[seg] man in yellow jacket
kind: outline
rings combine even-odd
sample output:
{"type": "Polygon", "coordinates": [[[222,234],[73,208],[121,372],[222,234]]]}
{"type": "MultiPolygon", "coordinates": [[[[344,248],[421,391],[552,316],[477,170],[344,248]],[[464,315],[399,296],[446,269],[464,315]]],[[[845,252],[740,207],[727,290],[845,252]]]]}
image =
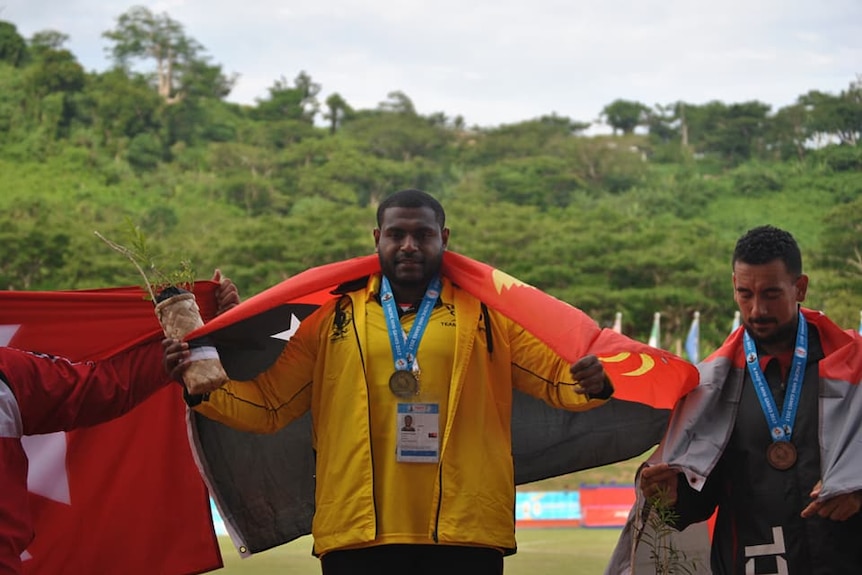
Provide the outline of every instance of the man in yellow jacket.
{"type": "MultiPolygon", "coordinates": [[[[567,410],[586,410],[601,405],[614,391],[599,360],[591,354],[571,365],[517,324],[489,308],[439,274],[449,235],[442,206],[432,196],[417,190],[404,190],[387,197],[379,206],[374,237],[382,271],[357,285],[343,286],[344,294],[322,306],[303,322],[275,364],[250,381],[233,381],[205,396],[190,397],[190,403],[199,413],[237,429],[261,433],[276,431],[311,409],[316,460],[316,508],[312,528],[315,553],[321,557],[323,573],[439,573],[448,570],[478,574],[502,574],[504,555],[515,552],[514,483],[510,426],[513,388],[567,410]],[[411,417],[414,431],[403,431],[405,414],[411,417]]],[[[166,348],[165,365],[178,377],[188,358],[187,343],[174,342],[166,348]]]]}

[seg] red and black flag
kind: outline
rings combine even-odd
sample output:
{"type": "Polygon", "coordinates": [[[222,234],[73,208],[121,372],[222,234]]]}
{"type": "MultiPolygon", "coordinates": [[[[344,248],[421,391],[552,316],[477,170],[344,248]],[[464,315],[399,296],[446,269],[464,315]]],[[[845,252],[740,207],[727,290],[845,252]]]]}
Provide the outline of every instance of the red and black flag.
{"type": "MultiPolygon", "coordinates": [[[[639,456],[658,441],[666,427],[668,413],[678,399],[698,383],[696,367],[671,353],[640,343],[609,329],[602,329],[580,310],[494,268],[452,252],[444,252],[443,273],[456,284],[493,309],[514,320],[572,363],[589,353],[599,356],[615,386],[614,398],[601,408],[576,413],[552,408],[541,401],[516,391],[512,415],[513,452],[516,480],[520,484],[639,456]]],[[[256,553],[309,533],[314,509],[314,455],[311,445],[310,413],[269,436],[239,432],[193,413],[192,429],[199,464],[240,553],[256,553]]],[[[249,379],[269,366],[281,352],[301,322],[323,302],[335,296],[336,287],[380,271],[377,255],[370,255],[307,270],[251,298],[188,336],[189,341],[205,337],[217,347],[226,370],[235,379],[249,379]]]]}

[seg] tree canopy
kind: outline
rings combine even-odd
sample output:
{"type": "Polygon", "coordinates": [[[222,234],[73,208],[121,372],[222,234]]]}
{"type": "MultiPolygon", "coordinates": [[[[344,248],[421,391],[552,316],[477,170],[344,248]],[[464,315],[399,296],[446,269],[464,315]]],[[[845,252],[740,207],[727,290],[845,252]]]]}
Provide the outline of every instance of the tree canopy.
{"type": "Polygon", "coordinates": [[[116,66],[104,71],[84,71],[59,31],[42,31],[24,40],[13,23],[0,21],[0,219],[4,249],[0,262],[0,281],[5,289],[77,289],[137,283],[134,270],[96,239],[92,231],[119,238],[128,217],[140,226],[164,257],[190,259],[204,278],[217,266],[227,271],[246,297],[308,267],[372,252],[375,207],[390,193],[410,186],[425,189],[443,201],[452,231],[450,248],[495,266],[583,309],[604,326],[622,311],[624,332],[645,342],[655,311],[662,313],[663,346],[677,351],[694,311],[700,311],[704,353],[727,335],[734,307],[730,285],[730,255],[736,238],[752,226],[769,223],[789,229],[799,239],[812,283],[808,306],[823,309],[845,327],[855,326],[862,303],[862,203],[862,88],[857,80],[837,95],[812,89],[787,107],[772,111],[764,102],[674,102],[650,106],[620,97],[601,111],[614,135],[586,136],[589,122],[553,114],[490,128],[467,127],[460,116],[419,114],[407,93],[387,90],[376,108],[359,110],[334,91],[321,103],[322,85],[301,68],[292,81],[278,74],[266,95],[250,106],[226,102],[233,82],[173,18],[138,6],[119,16],[105,37],[116,66]]]}

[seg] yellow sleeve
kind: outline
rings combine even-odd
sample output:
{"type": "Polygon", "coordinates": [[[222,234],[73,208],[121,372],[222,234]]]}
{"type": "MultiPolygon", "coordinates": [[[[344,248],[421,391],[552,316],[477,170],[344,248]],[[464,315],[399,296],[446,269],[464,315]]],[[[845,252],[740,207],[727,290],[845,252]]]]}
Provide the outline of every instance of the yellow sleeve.
{"type": "Polygon", "coordinates": [[[210,393],[206,399],[194,407],[196,412],[238,430],[259,433],[274,433],[310,409],[312,394],[312,385],[319,345],[319,335],[322,323],[330,316],[331,307],[324,305],[302,322],[299,328],[275,362],[263,372],[253,379],[246,381],[231,380],[222,387],[210,393]]]}
{"type": "Polygon", "coordinates": [[[572,411],[585,411],[604,404],[608,399],[591,398],[576,391],[577,387],[570,374],[570,364],[556,353],[548,346],[519,325],[501,317],[509,334],[510,347],[512,362],[513,385],[516,389],[543,400],[552,406],[572,411]]]}

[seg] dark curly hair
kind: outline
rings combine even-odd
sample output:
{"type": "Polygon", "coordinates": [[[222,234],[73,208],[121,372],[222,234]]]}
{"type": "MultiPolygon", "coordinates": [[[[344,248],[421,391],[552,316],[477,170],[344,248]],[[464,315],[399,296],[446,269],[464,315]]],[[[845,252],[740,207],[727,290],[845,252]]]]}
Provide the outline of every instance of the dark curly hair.
{"type": "Polygon", "coordinates": [[[783,261],[789,273],[798,276],[802,274],[802,259],[800,249],[794,237],[788,232],[770,225],[764,225],[749,230],[737,241],[732,260],[732,267],[737,261],[752,265],[766,264],[778,259],[783,261]]]}
{"type": "Polygon", "coordinates": [[[377,211],[377,224],[379,228],[382,223],[383,215],[386,209],[394,207],[407,208],[419,208],[426,207],[430,208],[434,211],[438,224],[442,230],[445,226],[445,213],[441,204],[429,194],[423,191],[416,189],[406,189],[394,193],[384,199],[379,205],[377,211]]]}

